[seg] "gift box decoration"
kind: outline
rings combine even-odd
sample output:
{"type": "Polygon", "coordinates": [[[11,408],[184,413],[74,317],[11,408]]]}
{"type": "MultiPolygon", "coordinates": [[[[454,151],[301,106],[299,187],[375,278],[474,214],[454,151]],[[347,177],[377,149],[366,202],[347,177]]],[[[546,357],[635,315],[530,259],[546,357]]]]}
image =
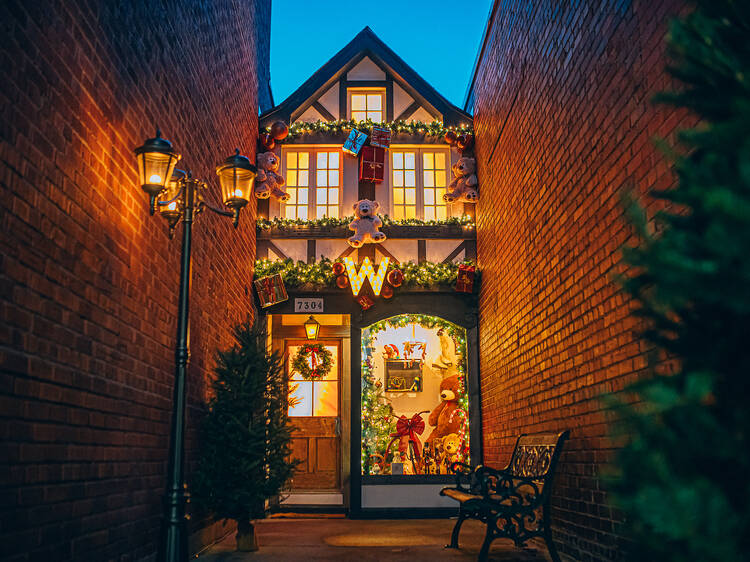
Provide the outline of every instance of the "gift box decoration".
{"type": "Polygon", "coordinates": [[[377,147],[383,148],[387,148],[390,146],[391,138],[391,130],[388,128],[373,126],[370,139],[370,145],[377,147]]]}
{"type": "Polygon", "coordinates": [[[380,183],[384,181],[385,158],[385,148],[370,146],[366,146],[362,148],[361,156],[359,180],[376,183],[380,183]]]}
{"type": "Polygon", "coordinates": [[[288,295],[282,278],[280,274],[273,275],[255,280],[255,286],[258,293],[262,309],[276,304],[288,300],[288,295]]]}
{"type": "Polygon", "coordinates": [[[375,304],[373,300],[366,295],[360,295],[356,300],[363,310],[367,310],[373,306],[375,304]]]}
{"type": "Polygon", "coordinates": [[[342,150],[347,153],[354,156],[358,155],[361,149],[364,145],[367,139],[367,134],[355,129],[352,129],[343,145],[342,150]]]}
{"type": "Polygon", "coordinates": [[[472,265],[463,264],[459,266],[455,290],[458,292],[464,292],[469,293],[473,292],[473,288],[475,276],[475,266],[472,265]]]}

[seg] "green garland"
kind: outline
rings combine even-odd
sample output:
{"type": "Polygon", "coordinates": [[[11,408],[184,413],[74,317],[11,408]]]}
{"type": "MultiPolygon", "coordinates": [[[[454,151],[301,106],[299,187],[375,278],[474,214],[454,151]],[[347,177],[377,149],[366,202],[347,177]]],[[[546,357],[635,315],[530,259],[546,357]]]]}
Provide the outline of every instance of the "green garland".
{"type": "MultiPolygon", "coordinates": [[[[265,258],[256,260],[254,274],[256,279],[280,273],[286,287],[291,288],[310,285],[316,287],[336,288],[335,279],[332,269],[333,261],[327,258],[323,258],[311,264],[300,261],[295,262],[291,259],[281,260],[271,260],[265,258]]],[[[388,269],[400,269],[404,276],[403,287],[417,287],[430,288],[455,285],[458,273],[458,266],[462,264],[475,265],[473,261],[465,261],[460,264],[448,263],[450,264],[427,262],[419,263],[409,262],[398,264],[391,262],[388,269]]],[[[480,273],[476,270],[476,282],[480,273]]]]}
{"type": "MultiPolygon", "coordinates": [[[[313,228],[318,227],[333,227],[348,226],[354,219],[354,215],[338,218],[325,217],[318,219],[307,220],[301,219],[290,219],[274,217],[273,219],[258,218],[256,222],[256,231],[269,230],[273,228],[308,227],[313,228]]],[[[405,219],[393,220],[387,215],[380,215],[384,225],[405,226],[460,226],[470,228],[474,228],[475,225],[472,217],[468,215],[464,215],[460,217],[453,217],[442,220],[437,220],[405,219]]]]}
{"type": "Polygon", "coordinates": [[[305,344],[300,347],[292,361],[293,370],[298,373],[306,380],[318,380],[323,378],[330,372],[332,365],[332,353],[321,344],[305,344]],[[311,367],[308,363],[308,358],[314,355],[321,360],[319,364],[315,360],[315,368],[311,367]]]}
{"type": "MultiPolygon", "coordinates": [[[[407,122],[403,120],[377,123],[369,120],[357,122],[353,120],[340,120],[336,121],[296,122],[290,126],[288,136],[282,142],[288,142],[303,135],[318,133],[337,135],[347,132],[354,128],[369,135],[371,134],[373,125],[389,129],[394,133],[405,133],[413,135],[421,135],[438,137],[442,138],[449,131],[453,131],[459,134],[474,134],[472,125],[454,127],[454,126],[445,127],[439,120],[428,123],[418,121],[407,122]]],[[[270,134],[270,129],[266,128],[262,131],[270,134]]]]}

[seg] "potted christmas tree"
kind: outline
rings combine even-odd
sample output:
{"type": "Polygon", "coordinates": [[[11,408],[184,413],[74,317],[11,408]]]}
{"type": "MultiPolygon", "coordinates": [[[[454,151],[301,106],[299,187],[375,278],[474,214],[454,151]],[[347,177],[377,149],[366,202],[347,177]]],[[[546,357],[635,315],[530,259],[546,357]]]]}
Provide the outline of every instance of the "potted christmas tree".
{"type": "Polygon", "coordinates": [[[278,495],[292,475],[297,462],[290,460],[291,429],[288,416],[286,378],[279,355],[266,352],[264,337],[247,323],[235,327],[235,344],[228,350],[219,352],[217,357],[216,378],[212,383],[213,395],[208,404],[209,409],[201,428],[201,450],[198,468],[194,476],[194,491],[196,504],[213,513],[217,519],[231,519],[237,522],[237,548],[244,552],[258,549],[253,520],[264,516],[266,500],[278,495]]]}

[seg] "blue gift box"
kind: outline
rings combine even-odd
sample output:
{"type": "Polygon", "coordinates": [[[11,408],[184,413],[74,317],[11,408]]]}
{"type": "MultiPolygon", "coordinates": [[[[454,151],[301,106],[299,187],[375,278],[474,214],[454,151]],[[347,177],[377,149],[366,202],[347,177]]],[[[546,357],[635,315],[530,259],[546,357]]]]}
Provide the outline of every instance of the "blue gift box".
{"type": "Polygon", "coordinates": [[[342,148],[344,152],[356,156],[368,138],[368,135],[355,129],[352,129],[342,148]]]}

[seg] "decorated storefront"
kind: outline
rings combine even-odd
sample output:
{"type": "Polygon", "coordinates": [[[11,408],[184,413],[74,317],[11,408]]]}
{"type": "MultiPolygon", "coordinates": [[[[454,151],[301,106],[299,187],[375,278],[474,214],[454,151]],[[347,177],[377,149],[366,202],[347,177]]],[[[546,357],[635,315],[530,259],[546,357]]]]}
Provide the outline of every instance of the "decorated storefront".
{"type": "Polygon", "coordinates": [[[286,100],[262,116],[255,193],[258,200],[257,255],[253,276],[260,323],[268,335],[268,346],[284,357],[289,387],[289,413],[294,426],[293,457],[300,461],[289,491],[280,501],[284,509],[339,509],[360,517],[400,509],[414,513],[456,508],[437,492],[451,480],[451,463],[481,460],[477,344],[477,296],[480,274],[476,266],[475,204],[480,194],[472,152],[473,140],[471,117],[445,100],[366,28],[286,100]]]}

